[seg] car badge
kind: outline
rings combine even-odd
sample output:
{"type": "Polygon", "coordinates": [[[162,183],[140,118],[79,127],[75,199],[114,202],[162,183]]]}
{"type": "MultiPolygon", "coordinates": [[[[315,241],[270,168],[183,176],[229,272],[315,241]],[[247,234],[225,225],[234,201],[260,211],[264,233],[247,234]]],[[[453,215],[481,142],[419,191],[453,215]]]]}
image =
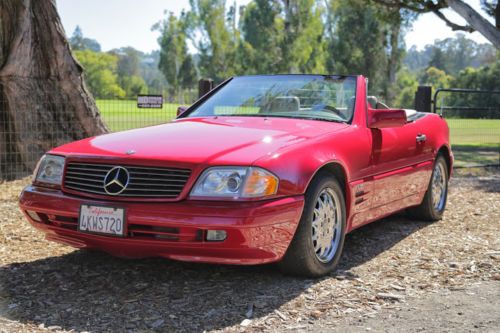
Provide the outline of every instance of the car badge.
{"type": "Polygon", "coordinates": [[[132,149],[125,152],[127,153],[125,154],[130,155],[137,153],[136,152],[136,151],[132,149]]]}
{"type": "Polygon", "coordinates": [[[104,189],[107,194],[112,195],[118,195],[124,191],[127,187],[129,183],[130,177],[128,170],[120,166],[118,166],[111,169],[106,175],[104,179],[104,189]]]}

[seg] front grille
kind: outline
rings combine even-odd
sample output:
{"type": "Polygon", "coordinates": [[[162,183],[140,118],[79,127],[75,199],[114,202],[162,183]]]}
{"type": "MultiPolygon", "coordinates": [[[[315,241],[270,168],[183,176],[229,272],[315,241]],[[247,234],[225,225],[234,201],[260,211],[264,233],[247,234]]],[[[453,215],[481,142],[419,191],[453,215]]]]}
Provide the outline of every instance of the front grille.
{"type": "Polygon", "coordinates": [[[128,171],[129,179],[128,184],[122,192],[117,194],[111,194],[105,191],[105,181],[106,175],[117,165],[82,163],[76,163],[70,162],[67,166],[64,181],[64,187],[68,189],[85,193],[123,197],[137,197],[174,198],[180,195],[190,176],[192,171],[185,169],[149,167],[129,166],[120,166],[128,171]]]}

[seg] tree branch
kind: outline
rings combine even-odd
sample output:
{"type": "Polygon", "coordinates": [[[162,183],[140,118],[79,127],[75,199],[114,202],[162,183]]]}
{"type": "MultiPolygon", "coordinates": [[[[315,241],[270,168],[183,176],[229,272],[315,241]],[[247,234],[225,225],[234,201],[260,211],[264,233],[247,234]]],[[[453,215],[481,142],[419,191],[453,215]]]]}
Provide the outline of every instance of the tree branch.
{"type": "Polygon", "coordinates": [[[457,13],[472,27],[480,33],[494,45],[498,49],[500,49],[500,30],[477,12],[470,6],[462,0],[446,0],[446,4],[453,10],[457,13]]]}
{"type": "Polygon", "coordinates": [[[438,0],[435,4],[432,0],[422,1],[415,1],[393,0],[372,0],[376,3],[383,5],[387,7],[398,8],[404,8],[412,11],[418,13],[424,13],[433,12],[440,9],[447,7],[447,6],[444,0],[438,0]]]}
{"type": "Polygon", "coordinates": [[[425,8],[427,7],[421,7],[413,6],[409,4],[397,0],[393,1],[389,0],[373,0],[374,2],[387,7],[394,8],[405,8],[418,13],[425,13],[430,11],[432,10],[425,8]]]}
{"type": "Polygon", "coordinates": [[[443,13],[438,10],[433,11],[433,13],[446,23],[453,31],[465,31],[471,33],[475,31],[475,29],[468,25],[459,25],[450,21],[443,13]]]}

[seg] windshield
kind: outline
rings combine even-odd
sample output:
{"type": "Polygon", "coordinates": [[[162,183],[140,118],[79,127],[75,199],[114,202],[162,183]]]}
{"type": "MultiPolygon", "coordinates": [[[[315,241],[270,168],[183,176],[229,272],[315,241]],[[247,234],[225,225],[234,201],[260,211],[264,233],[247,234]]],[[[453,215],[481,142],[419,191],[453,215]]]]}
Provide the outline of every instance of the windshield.
{"type": "Polygon", "coordinates": [[[343,122],[350,122],[353,115],[355,97],[356,77],[342,77],[311,75],[272,75],[270,76],[254,76],[236,77],[231,80],[223,87],[201,104],[194,108],[187,117],[222,116],[282,117],[310,119],[343,122]]]}

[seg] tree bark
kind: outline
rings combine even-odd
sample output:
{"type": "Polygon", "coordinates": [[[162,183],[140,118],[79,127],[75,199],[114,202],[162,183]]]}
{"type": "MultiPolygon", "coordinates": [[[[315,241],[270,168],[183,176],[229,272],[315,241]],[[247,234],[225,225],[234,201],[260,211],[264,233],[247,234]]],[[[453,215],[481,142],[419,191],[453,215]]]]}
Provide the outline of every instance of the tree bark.
{"type": "Polygon", "coordinates": [[[388,72],[387,93],[386,91],[387,102],[391,104],[394,103],[395,97],[395,91],[396,75],[400,63],[400,59],[401,51],[399,48],[399,42],[401,27],[401,17],[398,10],[396,19],[394,20],[394,24],[391,25],[390,41],[391,49],[389,61],[388,72]]]}
{"type": "Polygon", "coordinates": [[[445,0],[448,6],[465,19],[468,24],[483,35],[487,39],[498,49],[500,49],[500,30],[488,21],[467,4],[461,0],[445,0]]]}
{"type": "Polygon", "coordinates": [[[55,146],[71,141],[107,132],[108,130],[101,118],[93,98],[85,86],[82,68],[73,56],[57,12],[55,0],[1,0],[0,5],[0,179],[8,179],[32,171],[39,157],[45,152],[55,146]]]}

